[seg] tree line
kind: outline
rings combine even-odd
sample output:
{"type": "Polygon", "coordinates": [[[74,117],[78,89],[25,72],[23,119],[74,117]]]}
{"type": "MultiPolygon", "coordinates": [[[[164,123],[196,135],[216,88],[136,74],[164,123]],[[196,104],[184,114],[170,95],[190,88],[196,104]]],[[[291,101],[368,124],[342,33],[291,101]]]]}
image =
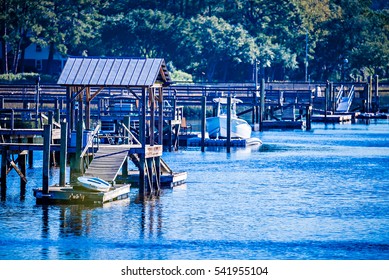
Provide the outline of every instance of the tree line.
{"type": "Polygon", "coordinates": [[[2,60],[1,73],[16,73],[24,71],[25,50],[32,43],[49,47],[48,62],[44,72],[50,75],[54,53],[59,52],[64,55],[81,56],[158,57],[165,59],[175,79],[202,82],[245,82],[254,80],[255,71],[266,80],[308,80],[313,81],[336,80],[365,80],[368,75],[378,75],[382,78],[389,79],[389,3],[384,0],[179,0],[0,0],[0,37],[2,60]]]}

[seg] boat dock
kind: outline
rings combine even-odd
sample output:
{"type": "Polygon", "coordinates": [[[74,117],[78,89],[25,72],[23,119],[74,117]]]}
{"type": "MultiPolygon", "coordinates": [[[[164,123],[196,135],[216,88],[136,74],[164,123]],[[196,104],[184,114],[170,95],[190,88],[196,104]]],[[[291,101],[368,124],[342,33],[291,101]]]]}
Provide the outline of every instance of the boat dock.
{"type": "MultiPolygon", "coordinates": [[[[143,199],[158,196],[162,187],[170,187],[185,183],[186,171],[172,171],[162,159],[162,152],[177,150],[180,145],[200,146],[202,152],[206,146],[225,146],[228,154],[230,147],[256,144],[260,141],[232,139],[230,133],[226,139],[207,139],[206,134],[206,118],[215,113],[213,99],[223,97],[231,104],[231,98],[238,98],[242,100],[235,114],[250,119],[247,114],[251,115],[251,125],[254,131],[263,131],[269,129],[311,129],[311,122],[345,122],[359,117],[353,112],[359,109],[364,113],[360,118],[382,118],[388,116],[371,112],[379,112],[378,77],[373,85],[372,77],[367,83],[337,84],[331,82],[314,84],[306,83],[283,84],[279,83],[267,83],[262,79],[260,83],[238,84],[203,84],[173,85],[163,59],[98,58],[74,57],[68,59],[56,86],[45,86],[38,84],[18,87],[0,86],[1,197],[5,199],[7,176],[14,169],[20,177],[21,198],[27,185],[26,164],[32,165],[34,151],[43,151],[43,163],[42,188],[35,192],[38,201],[49,203],[54,200],[51,195],[75,197],[73,191],[82,192],[77,186],[76,177],[81,176],[97,176],[112,184],[114,188],[121,184],[132,184],[139,188],[139,196],[143,199]],[[193,107],[200,112],[201,129],[196,137],[187,132],[188,126],[184,117],[184,107],[193,107]],[[58,184],[48,186],[49,171],[54,165],[60,169],[58,184]],[[70,181],[65,183],[67,163],[70,163],[70,181]],[[136,166],[136,170],[129,170],[130,160],[136,166]]],[[[125,196],[120,192],[103,195],[102,202],[125,196]]]]}
{"type": "Polygon", "coordinates": [[[43,151],[43,164],[42,187],[33,190],[37,203],[103,203],[128,197],[131,185],[127,183],[117,183],[116,180],[128,181],[136,175],[139,190],[138,195],[140,201],[147,200],[159,195],[162,186],[173,186],[185,183],[186,171],[173,172],[162,159],[164,127],[167,121],[171,130],[181,119],[178,108],[165,107],[164,89],[171,81],[163,59],[81,58],[68,58],[57,84],[66,88],[65,98],[60,102],[56,100],[45,116],[40,104],[44,98],[38,81],[36,88],[36,107],[31,109],[28,98],[21,98],[23,109],[7,109],[6,98],[1,98],[0,113],[2,117],[0,122],[1,176],[1,198],[6,198],[7,174],[14,168],[21,178],[21,198],[25,192],[26,184],[26,159],[28,154],[29,163],[33,163],[33,151],[39,150],[43,151]],[[131,104],[132,112],[127,111],[118,113],[115,106],[107,111],[105,106],[106,98],[99,99],[97,110],[92,100],[98,100],[97,96],[105,89],[122,87],[132,95],[131,104]],[[76,180],[80,176],[101,178],[113,186],[107,191],[92,191],[84,189],[76,180]],[[49,171],[52,166],[59,166],[60,170],[58,183],[49,187],[49,171]],[[65,182],[68,161],[70,164],[70,182],[65,182]],[[129,172],[129,161],[133,162],[138,170],[129,172]],[[22,126],[31,124],[36,127],[26,129],[22,126]]]}

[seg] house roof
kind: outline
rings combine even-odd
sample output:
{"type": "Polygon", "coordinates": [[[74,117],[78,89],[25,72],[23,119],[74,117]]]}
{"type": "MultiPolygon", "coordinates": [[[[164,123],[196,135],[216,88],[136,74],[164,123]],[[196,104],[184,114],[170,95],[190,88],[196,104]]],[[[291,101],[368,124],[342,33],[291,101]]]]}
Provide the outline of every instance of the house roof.
{"type": "Polygon", "coordinates": [[[69,57],[61,74],[57,84],[69,86],[99,86],[128,87],[150,87],[156,84],[163,84],[171,82],[170,76],[166,66],[164,60],[159,58],[101,58],[79,57],[69,57]]]}

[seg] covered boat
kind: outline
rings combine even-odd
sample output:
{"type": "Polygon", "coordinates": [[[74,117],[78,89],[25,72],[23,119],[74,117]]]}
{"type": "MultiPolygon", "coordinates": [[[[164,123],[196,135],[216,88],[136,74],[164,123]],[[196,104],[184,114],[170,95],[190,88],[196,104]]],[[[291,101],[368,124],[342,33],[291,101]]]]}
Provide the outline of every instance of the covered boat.
{"type": "Polygon", "coordinates": [[[106,192],[111,188],[111,184],[110,184],[104,180],[101,179],[97,177],[93,177],[81,176],[83,177],[78,177],[78,180],[84,188],[95,191],[106,192]]]}
{"type": "MultiPolygon", "coordinates": [[[[222,97],[213,99],[213,101],[217,103],[217,115],[214,117],[210,117],[206,119],[206,128],[210,138],[227,138],[227,98],[222,97]]],[[[236,103],[242,103],[241,99],[233,98],[231,100],[231,138],[247,139],[251,137],[252,128],[246,121],[237,117],[236,110],[236,103]]]]}

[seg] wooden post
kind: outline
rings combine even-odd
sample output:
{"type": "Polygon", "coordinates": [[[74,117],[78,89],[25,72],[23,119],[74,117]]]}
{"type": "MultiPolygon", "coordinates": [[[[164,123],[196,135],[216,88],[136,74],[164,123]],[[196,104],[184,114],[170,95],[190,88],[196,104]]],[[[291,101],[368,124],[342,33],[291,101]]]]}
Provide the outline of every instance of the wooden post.
{"type": "Polygon", "coordinates": [[[169,152],[172,152],[172,144],[173,146],[172,133],[173,133],[172,130],[172,120],[169,120],[168,123],[168,140],[169,152]]]}
{"type": "Polygon", "coordinates": [[[255,84],[255,90],[253,94],[253,98],[252,103],[253,101],[252,121],[253,126],[255,129],[255,125],[259,122],[259,118],[258,114],[259,114],[257,103],[258,91],[259,90],[258,83],[258,63],[256,59],[255,61],[255,78],[254,76],[255,84]]]}
{"type": "Polygon", "coordinates": [[[85,91],[86,95],[85,113],[85,126],[86,130],[90,130],[90,101],[90,87],[87,87],[85,91]]]}
{"type": "Polygon", "coordinates": [[[52,127],[49,123],[48,125],[44,125],[44,131],[43,138],[44,136],[43,143],[43,158],[42,179],[42,193],[44,194],[48,194],[49,192],[48,187],[49,189],[49,178],[50,158],[50,153],[51,139],[52,127]]]}
{"type": "Polygon", "coordinates": [[[150,141],[150,145],[153,146],[154,146],[155,142],[155,135],[154,131],[155,125],[155,106],[154,93],[154,89],[152,88],[150,88],[148,92],[149,92],[150,110],[150,125],[149,129],[150,141]]]}
{"type": "Polygon", "coordinates": [[[201,151],[204,152],[205,148],[205,142],[206,124],[206,97],[207,96],[203,95],[201,101],[201,138],[201,151]]]}
{"type": "Polygon", "coordinates": [[[128,157],[126,157],[123,163],[122,168],[122,174],[123,178],[127,179],[128,175],[128,157]]]}
{"type": "Polygon", "coordinates": [[[227,125],[226,123],[227,127],[227,153],[230,153],[231,141],[231,98],[230,93],[227,98],[227,125]]]}
{"type": "Polygon", "coordinates": [[[372,76],[369,76],[368,78],[368,82],[367,99],[367,103],[366,101],[367,107],[366,109],[368,114],[369,113],[371,112],[371,103],[372,87],[372,76]]]}
{"type": "Polygon", "coordinates": [[[378,112],[379,110],[380,105],[379,102],[379,76],[377,75],[375,75],[375,79],[374,96],[374,113],[378,112]]]}
{"type": "Polygon", "coordinates": [[[70,138],[70,132],[72,129],[72,125],[71,127],[72,122],[71,118],[72,114],[71,109],[72,109],[71,102],[71,91],[69,86],[67,86],[66,89],[66,122],[68,127],[67,132],[68,130],[68,135],[67,137],[69,142],[70,138]]]}
{"type": "MultiPolygon", "coordinates": [[[[123,123],[129,130],[130,128],[130,116],[125,116],[123,119],[123,123]]],[[[124,144],[129,144],[129,138],[128,140],[129,134],[128,132],[125,128],[124,130],[124,144]]]]}
{"type": "Polygon", "coordinates": [[[148,179],[146,183],[146,193],[147,197],[151,196],[154,192],[153,171],[153,160],[152,158],[148,158],[146,159],[147,171],[147,179],[148,179]]]}
{"type": "Polygon", "coordinates": [[[263,124],[265,108],[265,79],[263,78],[261,79],[260,94],[260,108],[259,119],[259,123],[260,131],[263,131],[263,124]]]}
{"type": "Polygon", "coordinates": [[[5,146],[2,150],[1,165],[1,200],[5,200],[6,194],[7,173],[7,163],[8,151],[5,146]]]}
{"type": "Polygon", "coordinates": [[[22,177],[20,177],[20,196],[22,200],[24,199],[26,191],[26,178],[25,180],[26,174],[26,154],[28,154],[24,151],[23,151],[19,154],[18,159],[18,165],[21,172],[24,176],[24,178],[22,177]]]}
{"type": "Polygon", "coordinates": [[[60,186],[65,186],[66,184],[66,173],[67,155],[67,145],[68,139],[67,134],[68,136],[68,131],[67,123],[65,122],[61,122],[61,141],[60,160],[60,178],[59,182],[60,186]]]}
{"type": "Polygon", "coordinates": [[[159,135],[158,143],[161,145],[163,145],[164,127],[164,122],[163,113],[164,109],[163,102],[163,87],[159,88],[159,97],[158,101],[159,115],[158,123],[159,135]]]}
{"type": "Polygon", "coordinates": [[[335,113],[337,104],[336,103],[337,99],[336,101],[336,94],[334,89],[333,82],[330,82],[329,84],[329,88],[331,104],[331,110],[334,114],[335,113]]]}
{"type": "Polygon", "coordinates": [[[40,97],[40,77],[39,75],[36,81],[36,98],[35,119],[35,128],[38,128],[39,126],[39,115],[40,97]]]}
{"type": "Polygon", "coordinates": [[[146,189],[146,176],[147,176],[145,172],[146,158],[146,103],[146,88],[142,88],[142,94],[140,102],[141,110],[140,109],[139,130],[139,136],[142,147],[142,152],[140,155],[139,176],[139,195],[141,199],[145,199],[146,189]]]}
{"type": "Polygon", "coordinates": [[[306,106],[306,128],[307,130],[311,130],[311,117],[312,107],[313,106],[310,105],[306,106]]]}
{"type": "Polygon", "coordinates": [[[330,84],[331,83],[327,82],[325,92],[325,107],[324,111],[325,110],[324,114],[325,118],[323,119],[325,119],[325,123],[327,123],[327,119],[328,103],[328,99],[330,92],[330,84]]]}
{"type": "Polygon", "coordinates": [[[161,159],[160,157],[156,157],[155,160],[155,172],[157,188],[156,189],[156,195],[159,196],[160,194],[160,189],[161,179],[160,181],[161,175],[161,167],[160,165],[161,159]]]}
{"type": "MultiPolygon", "coordinates": [[[[33,150],[29,150],[28,153],[28,162],[29,168],[33,168],[33,150]]],[[[33,139],[32,137],[28,137],[27,142],[28,140],[28,144],[33,144],[33,139]]]]}

